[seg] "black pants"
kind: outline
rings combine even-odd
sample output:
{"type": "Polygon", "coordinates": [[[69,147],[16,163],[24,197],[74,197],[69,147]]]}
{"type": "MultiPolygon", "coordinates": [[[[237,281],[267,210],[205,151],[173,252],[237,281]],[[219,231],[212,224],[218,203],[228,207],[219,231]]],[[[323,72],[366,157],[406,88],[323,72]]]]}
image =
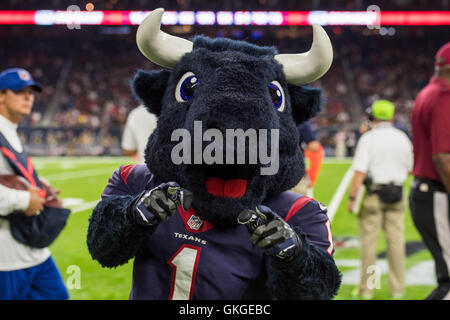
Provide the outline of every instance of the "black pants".
{"type": "Polygon", "coordinates": [[[450,299],[450,215],[449,204],[450,196],[442,185],[430,180],[420,179],[416,178],[412,186],[409,200],[412,217],[415,225],[422,237],[425,244],[434,258],[437,278],[438,286],[427,298],[433,300],[450,299]]]}

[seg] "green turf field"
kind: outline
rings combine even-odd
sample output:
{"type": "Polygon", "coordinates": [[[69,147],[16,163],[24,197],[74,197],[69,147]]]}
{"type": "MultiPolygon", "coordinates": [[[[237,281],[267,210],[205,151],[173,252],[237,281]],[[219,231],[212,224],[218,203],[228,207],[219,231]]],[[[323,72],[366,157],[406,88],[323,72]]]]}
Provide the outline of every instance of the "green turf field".
{"type": "MultiPolygon", "coordinates": [[[[102,268],[97,262],[92,260],[87,250],[86,239],[88,224],[88,218],[112,172],[122,164],[129,164],[134,161],[130,158],[34,158],[35,166],[41,176],[46,177],[54,187],[62,190],[61,196],[73,211],[64,230],[56,241],[50,247],[54,258],[58,265],[69,290],[71,299],[84,299],[88,300],[107,299],[128,299],[131,283],[132,263],[112,269],[102,268]]],[[[430,267],[432,263],[431,255],[425,250],[421,250],[407,257],[407,287],[404,299],[424,299],[433,288],[434,275],[430,267]]],[[[325,160],[314,190],[314,195],[316,199],[328,205],[350,165],[350,160],[336,161],[332,160],[325,160]]],[[[336,247],[335,258],[339,268],[344,276],[344,282],[336,299],[356,299],[352,294],[355,285],[355,274],[358,270],[359,250],[357,246],[348,248],[336,247]]],[[[334,240],[348,237],[357,242],[358,236],[357,219],[346,211],[346,193],[332,221],[332,229],[334,240]]],[[[378,289],[374,290],[374,299],[391,299],[388,285],[387,276],[384,272],[381,277],[378,289]]],[[[420,237],[412,223],[409,211],[407,211],[405,217],[407,241],[420,241],[420,237]]],[[[382,235],[379,242],[379,252],[383,252],[387,246],[382,235]]],[[[385,259],[380,259],[381,271],[386,264],[385,259]]]]}

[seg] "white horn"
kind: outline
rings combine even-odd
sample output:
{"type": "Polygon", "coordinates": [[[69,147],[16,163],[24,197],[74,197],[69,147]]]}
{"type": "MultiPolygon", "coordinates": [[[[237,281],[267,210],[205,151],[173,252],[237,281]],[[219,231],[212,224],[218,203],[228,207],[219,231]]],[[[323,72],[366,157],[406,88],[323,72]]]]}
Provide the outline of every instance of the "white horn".
{"type": "Polygon", "coordinates": [[[140,25],[137,31],[136,38],[138,47],[145,57],[154,63],[167,68],[173,68],[174,66],[181,58],[185,54],[192,51],[193,46],[192,42],[182,38],[170,35],[160,30],[161,22],[164,9],[159,8],[152,11],[143,21],[140,25]]]}
{"type": "Polygon", "coordinates": [[[288,83],[295,85],[300,85],[310,83],[322,77],[328,70],[332,64],[333,56],[333,49],[329,37],[323,28],[317,24],[313,24],[313,42],[310,50],[307,52],[299,54],[279,54],[274,57],[282,65],[285,76],[288,83]]]}

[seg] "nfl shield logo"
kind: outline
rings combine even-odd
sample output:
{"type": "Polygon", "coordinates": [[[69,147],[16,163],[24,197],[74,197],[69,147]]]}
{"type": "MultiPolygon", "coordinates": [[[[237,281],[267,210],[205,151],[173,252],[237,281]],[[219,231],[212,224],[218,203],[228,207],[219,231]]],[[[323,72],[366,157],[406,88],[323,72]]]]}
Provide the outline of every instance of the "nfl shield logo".
{"type": "Polygon", "coordinates": [[[187,224],[191,229],[195,230],[199,230],[203,223],[203,221],[198,217],[194,215],[192,215],[188,221],[187,224]]]}
{"type": "Polygon", "coordinates": [[[29,81],[31,78],[30,74],[26,71],[25,70],[21,70],[19,71],[18,72],[19,78],[24,81],[29,81]]]}

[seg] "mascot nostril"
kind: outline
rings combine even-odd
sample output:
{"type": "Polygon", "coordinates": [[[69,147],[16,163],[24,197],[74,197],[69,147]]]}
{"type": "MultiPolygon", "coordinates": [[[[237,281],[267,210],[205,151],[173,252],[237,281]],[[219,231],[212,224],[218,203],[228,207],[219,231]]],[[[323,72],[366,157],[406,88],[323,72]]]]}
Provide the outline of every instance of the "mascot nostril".
{"type": "Polygon", "coordinates": [[[298,145],[296,125],[316,115],[321,109],[321,91],[305,85],[324,75],[331,65],[333,56],[330,40],[321,26],[313,25],[313,44],[307,53],[279,54],[274,47],[260,47],[243,41],[197,36],[190,41],[170,35],[160,30],[163,9],[156,9],[145,18],[137,32],[137,43],[140,50],[150,61],[167,69],[155,71],[139,71],[131,82],[133,92],[149,111],[158,117],[157,127],[149,139],[145,155],[146,165],[121,166],[109,180],[101,199],[90,217],[87,242],[91,256],[103,266],[115,267],[135,258],[130,299],[333,299],[340,285],[341,277],[333,258],[334,249],[326,207],[313,199],[289,191],[304,175],[303,155],[298,145]]]}

